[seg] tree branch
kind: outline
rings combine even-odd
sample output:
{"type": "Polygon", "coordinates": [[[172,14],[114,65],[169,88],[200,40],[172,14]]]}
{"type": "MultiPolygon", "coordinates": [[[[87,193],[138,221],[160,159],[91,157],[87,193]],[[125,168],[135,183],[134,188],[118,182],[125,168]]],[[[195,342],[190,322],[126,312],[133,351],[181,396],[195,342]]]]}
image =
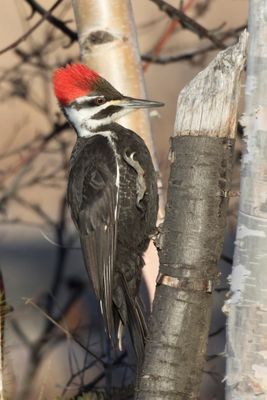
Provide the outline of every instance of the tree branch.
{"type": "Polygon", "coordinates": [[[217,48],[224,49],[225,47],[224,43],[216,37],[214,33],[212,33],[204,27],[191,18],[186,15],[183,11],[174,7],[163,0],[150,0],[158,6],[160,10],[164,12],[171,18],[180,22],[183,27],[197,34],[200,38],[205,37],[209,39],[217,48]]]}
{"type": "Polygon", "coordinates": [[[15,173],[19,171],[22,166],[30,163],[31,162],[44,150],[48,143],[60,133],[67,129],[69,125],[68,122],[65,122],[61,124],[55,124],[53,131],[43,136],[40,144],[34,148],[30,148],[29,150],[29,154],[24,158],[20,158],[20,159],[14,166],[9,169],[3,174],[2,175],[0,179],[0,183],[2,183],[9,177],[15,173]]]}
{"type": "MultiPolygon", "coordinates": [[[[72,42],[77,41],[78,37],[76,32],[67,27],[61,20],[54,16],[49,13],[46,17],[47,21],[49,22],[58,29],[66,35],[71,41],[72,42]]],[[[47,12],[37,1],[33,0],[25,0],[25,2],[29,4],[32,7],[33,13],[36,12],[43,16],[47,14],[47,12]]]]}
{"type": "Polygon", "coordinates": [[[46,20],[48,16],[50,16],[53,11],[58,7],[63,0],[57,0],[51,8],[46,12],[45,13],[39,21],[35,24],[25,33],[19,38],[17,40],[1,50],[0,51],[0,55],[1,55],[8,51],[13,49],[19,45],[19,44],[25,40],[46,20]]]}
{"type": "MultiPolygon", "coordinates": [[[[195,57],[195,56],[204,54],[210,51],[218,50],[218,47],[212,44],[207,45],[201,48],[188,50],[175,55],[172,55],[159,57],[153,54],[145,54],[141,57],[143,61],[147,61],[152,63],[161,64],[166,64],[185,60],[189,60],[195,57]]],[[[244,25],[240,26],[240,27],[226,31],[220,34],[221,38],[220,40],[223,41],[231,37],[236,36],[247,27],[244,25]]]]}
{"type": "MultiPolygon", "coordinates": [[[[169,22],[169,24],[167,28],[163,33],[153,48],[152,51],[149,52],[150,54],[156,56],[154,57],[159,56],[159,55],[166,43],[171,37],[172,35],[175,31],[177,27],[180,23],[180,21],[174,20],[169,22]]],[[[191,7],[194,0],[189,0],[186,4],[181,6],[181,11],[185,12],[191,7]]],[[[149,66],[151,61],[150,60],[146,60],[146,62],[143,66],[143,71],[146,72],[149,66]]]]}

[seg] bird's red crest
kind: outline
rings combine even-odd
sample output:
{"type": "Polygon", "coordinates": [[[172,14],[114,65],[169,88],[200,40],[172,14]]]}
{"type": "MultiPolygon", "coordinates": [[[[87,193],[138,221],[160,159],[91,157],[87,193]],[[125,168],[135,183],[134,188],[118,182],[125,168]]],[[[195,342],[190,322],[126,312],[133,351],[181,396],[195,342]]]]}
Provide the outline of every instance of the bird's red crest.
{"type": "Polygon", "coordinates": [[[70,64],[65,67],[58,68],[53,75],[53,81],[54,91],[57,98],[59,102],[63,105],[67,105],[77,98],[89,94],[93,89],[95,83],[100,77],[97,73],[89,68],[83,64],[70,64]]]}

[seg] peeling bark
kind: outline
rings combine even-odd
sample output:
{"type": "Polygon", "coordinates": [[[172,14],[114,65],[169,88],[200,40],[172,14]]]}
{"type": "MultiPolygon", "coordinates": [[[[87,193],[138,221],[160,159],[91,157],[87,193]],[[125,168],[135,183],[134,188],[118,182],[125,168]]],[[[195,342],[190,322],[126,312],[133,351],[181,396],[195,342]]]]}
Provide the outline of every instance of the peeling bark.
{"type": "Polygon", "coordinates": [[[242,121],[245,126],[244,145],[241,173],[241,192],[233,270],[231,280],[231,296],[225,307],[229,313],[227,335],[227,400],[267,400],[267,394],[267,95],[267,43],[266,39],[267,23],[267,0],[251,0],[249,20],[250,42],[248,54],[248,61],[246,87],[246,99],[245,114],[242,121]]]}
{"type": "Polygon", "coordinates": [[[222,249],[229,191],[231,186],[232,156],[236,129],[237,109],[240,90],[240,76],[244,64],[247,34],[243,33],[238,44],[218,54],[214,61],[191,82],[179,95],[174,135],[171,147],[171,172],[169,182],[167,208],[160,242],[160,271],[150,324],[150,339],[146,346],[145,360],[136,396],[137,400],[197,400],[201,378],[209,326],[211,309],[211,294],[218,277],[217,265],[222,249]]]}

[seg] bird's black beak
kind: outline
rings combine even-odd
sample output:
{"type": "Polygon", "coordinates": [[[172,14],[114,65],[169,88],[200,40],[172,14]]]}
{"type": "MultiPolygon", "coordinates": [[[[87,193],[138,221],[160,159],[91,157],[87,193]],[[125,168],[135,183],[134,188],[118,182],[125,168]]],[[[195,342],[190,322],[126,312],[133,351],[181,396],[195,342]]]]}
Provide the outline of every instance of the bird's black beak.
{"type": "Polygon", "coordinates": [[[164,106],[164,103],[156,101],[153,101],[141,99],[137,99],[130,97],[125,97],[121,100],[120,104],[122,107],[130,109],[149,108],[153,108],[160,107],[164,106]]]}

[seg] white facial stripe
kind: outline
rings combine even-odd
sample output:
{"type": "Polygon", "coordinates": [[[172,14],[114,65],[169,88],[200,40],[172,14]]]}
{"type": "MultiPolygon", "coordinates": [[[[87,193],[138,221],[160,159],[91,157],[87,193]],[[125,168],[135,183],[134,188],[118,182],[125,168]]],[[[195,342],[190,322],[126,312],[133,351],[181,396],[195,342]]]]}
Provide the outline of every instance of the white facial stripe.
{"type": "MultiPolygon", "coordinates": [[[[92,117],[99,112],[103,110],[111,105],[115,105],[119,104],[119,100],[113,100],[98,106],[87,107],[87,108],[76,109],[73,107],[65,107],[65,111],[68,118],[75,128],[79,137],[88,137],[92,135],[92,131],[99,127],[113,122],[122,116],[126,114],[132,110],[126,109],[122,109],[116,113],[112,114],[112,115],[102,119],[93,119],[92,117]]],[[[86,99],[88,102],[88,96],[86,99]]]]}

